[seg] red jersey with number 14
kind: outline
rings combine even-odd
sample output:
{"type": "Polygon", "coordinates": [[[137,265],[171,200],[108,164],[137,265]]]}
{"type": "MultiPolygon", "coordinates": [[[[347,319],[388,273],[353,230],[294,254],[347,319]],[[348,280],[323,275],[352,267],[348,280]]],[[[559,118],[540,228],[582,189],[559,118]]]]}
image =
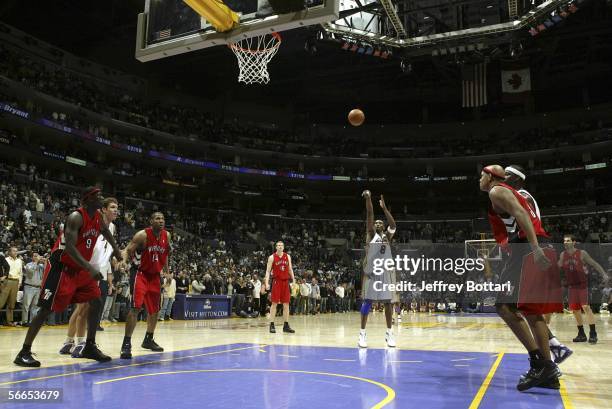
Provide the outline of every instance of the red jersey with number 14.
{"type": "MultiPolygon", "coordinates": [[[[83,224],[79,230],[75,247],[86,261],[90,261],[98,238],[100,235],[100,229],[101,215],[99,211],[96,211],[93,217],[90,217],[87,211],[82,206],[75,211],[80,213],[83,220],[83,224]]],[[[78,264],[64,251],[61,257],[61,263],[73,269],[82,270],[83,268],[78,264]]],[[[65,243],[64,234],[62,230],[52,250],[53,251],[58,249],[65,250],[65,243]]]]}
{"type": "Polygon", "coordinates": [[[274,257],[272,269],[272,275],[275,280],[289,280],[290,276],[289,275],[289,261],[287,253],[283,252],[283,253],[280,257],[276,252],[272,255],[274,257]]]}
{"type": "Polygon", "coordinates": [[[155,236],[151,227],[145,229],[147,237],[145,247],[141,255],[139,270],[140,271],[148,275],[159,275],[166,263],[170,248],[167,232],[164,228],[160,233],[159,238],[155,236]]]}

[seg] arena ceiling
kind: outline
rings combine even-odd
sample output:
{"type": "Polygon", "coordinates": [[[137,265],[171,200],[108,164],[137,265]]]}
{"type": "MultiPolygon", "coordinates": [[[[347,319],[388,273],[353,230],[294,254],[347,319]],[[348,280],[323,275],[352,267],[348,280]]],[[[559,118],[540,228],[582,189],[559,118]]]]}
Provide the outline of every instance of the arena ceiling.
{"type": "MultiPolygon", "coordinates": [[[[270,65],[272,81],[268,86],[249,88],[236,83],[237,68],[235,58],[224,46],[142,64],[133,58],[137,15],[144,9],[144,0],[114,0],[105,2],[69,0],[39,3],[7,0],[0,7],[0,19],[43,40],[82,56],[149,79],[167,86],[211,98],[252,100],[273,105],[287,100],[325,120],[325,112],[342,111],[355,105],[368,106],[382,113],[395,109],[406,112],[406,117],[421,104],[428,104],[432,110],[454,110],[461,118],[460,98],[461,64],[482,61],[497,64],[500,59],[523,58],[530,62],[535,92],[554,102],[565,99],[570,103],[581,97],[580,87],[592,86],[596,101],[611,99],[610,72],[612,68],[612,3],[606,0],[585,0],[579,10],[564,22],[535,37],[531,37],[525,28],[500,37],[493,35],[471,42],[475,47],[463,50],[454,45],[427,47],[398,47],[380,42],[371,45],[391,51],[387,59],[343,49],[347,43],[366,44],[357,37],[341,35],[320,26],[298,29],[285,33],[282,48],[270,65]]],[[[509,2],[505,0],[393,0],[404,34],[398,34],[398,25],[391,22],[383,6],[389,0],[361,1],[353,2],[362,8],[358,14],[346,9],[342,17],[347,23],[359,16],[367,24],[366,12],[380,17],[376,30],[380,35],[402,40],[480,28],[509,22],[509,2]]]]}

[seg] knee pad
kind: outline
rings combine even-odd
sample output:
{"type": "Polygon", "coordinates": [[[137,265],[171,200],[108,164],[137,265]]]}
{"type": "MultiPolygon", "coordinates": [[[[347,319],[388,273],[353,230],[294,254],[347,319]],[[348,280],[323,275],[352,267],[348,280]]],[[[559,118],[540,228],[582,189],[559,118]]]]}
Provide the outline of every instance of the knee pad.
{"type": "Polygon", "coordinates": [[[370,300],[364,300],[362,303],[360,311],[362,315],[368,315],[370,311],[372,303],[372,301],[370,300]]]}

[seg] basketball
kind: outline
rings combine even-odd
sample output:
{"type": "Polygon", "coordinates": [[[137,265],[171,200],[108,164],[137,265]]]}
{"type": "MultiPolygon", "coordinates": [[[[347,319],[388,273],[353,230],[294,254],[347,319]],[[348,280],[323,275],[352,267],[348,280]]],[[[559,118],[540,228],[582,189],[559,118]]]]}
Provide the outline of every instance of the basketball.
{"type": "Polygon", "coordinates": [[[348,120],[350,124],[354,126],[358,126],[362,125],[365,120],[365,116],[363,112],[359,109],[354,109],[349,112],[348,116],[348,120]]]}

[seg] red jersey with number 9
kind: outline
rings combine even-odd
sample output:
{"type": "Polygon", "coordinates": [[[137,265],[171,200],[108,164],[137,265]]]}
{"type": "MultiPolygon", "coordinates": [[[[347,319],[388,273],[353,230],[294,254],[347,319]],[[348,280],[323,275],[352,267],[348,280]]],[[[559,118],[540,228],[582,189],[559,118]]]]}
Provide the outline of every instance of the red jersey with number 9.
{"type": "Polygon", "coordinates": [[[275,252],[273,256],[272,275],[274,280],[289,280],[290,276],[289,275],[289,262],[288,258],[287,253],[283,252],[282,256],[280,256],[275,252]]]}
{"type": "Polygon", "coordinates": [[[170,248],[166,229],[162,229],[160,233],[159,238],[155,236],[151,227],[145,229],[147,237],[145,247],[141,255],[139,270],[145,274],[150,275],[159,275],[166,263],[170,248]]]}
{"type": "MultiPolygon", "coordinates": [[[[80,213],[83,219],[83,223],[78,233],[77,241],[75,246],[78,252],[82,255],[85,260],[90,261],[98,238],[100,235],[100,230],[101,215],[99,211],[96,211],[94,216],[90,217],[87,211],[82,206],[75,211],[80,213]]],[[[78,264],[65,251],[62,253],[61,260],[62,264],[76,270],[82,270],[83,268],[78,264]]],[[[63,232],[62,231],[53,249],[65,249],[65,241],[63,232]]]]}

